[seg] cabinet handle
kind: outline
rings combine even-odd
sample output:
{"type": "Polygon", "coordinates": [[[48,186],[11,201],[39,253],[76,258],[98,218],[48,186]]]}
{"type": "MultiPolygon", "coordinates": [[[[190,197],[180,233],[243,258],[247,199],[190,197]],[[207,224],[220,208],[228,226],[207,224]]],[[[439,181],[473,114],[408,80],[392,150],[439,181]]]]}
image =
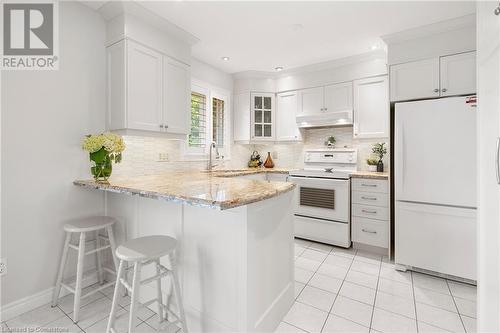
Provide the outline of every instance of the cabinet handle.
{"type": "Polygon", "coordinates": [[[377,198],[375,197],[368,197],[362,196],[361,198],[365,200],[377,200],[377,198]]]}
{"type": "Polygon", "coordinates": [[[496,151],[495,162],[496,176],[497,180],[497,184],[500,184],[500,163],[499,159],[500,155],[500,137],[498,137],[496,143],[496,151]]]}
{"type": "Polygon", "coordinates": [[[369,230],[365,229],[362,229],[363,232],[368,233],[375,234],[378,232],[369,230]]]}
{"type": "Polygon", "coordinates": [[[362,212],[365,213],[376,214],[377,212],[378,211],[372,210],[370,210],[362,209],[362,212]]]}
{"type": "Polygon", "coordinates": [[[368,187],[377,187],[377,185],[375,184],[368,184],[362,183],[361,186],[368,187]]]}
{"type": "Polygon", "coordinates": [[[435,93],[439,92],[439,89],[435,88],[437,89],[434,89],[434,92],[437,92],[435,93]]]}
{"type": "Polygon", "coordinates": [[[164,125],[162,124],[159,125],[160,128],[164,128],[164,125]]]}
{"type": "Polygon", "coordinates": [[[446,92],[447,90],[448,89],[444,88],[443,87],[442,92],[446,92]]]}
{"type": "Polygon", "coordinates": [[[324,111],[327,111],[328,109],[329,108],[324,108],[324,111]]]}
{"type": "Polygon", "coordinates": [[[164,128],[167,129],[168,129],[168,125],[164,125],[164,128]]]}

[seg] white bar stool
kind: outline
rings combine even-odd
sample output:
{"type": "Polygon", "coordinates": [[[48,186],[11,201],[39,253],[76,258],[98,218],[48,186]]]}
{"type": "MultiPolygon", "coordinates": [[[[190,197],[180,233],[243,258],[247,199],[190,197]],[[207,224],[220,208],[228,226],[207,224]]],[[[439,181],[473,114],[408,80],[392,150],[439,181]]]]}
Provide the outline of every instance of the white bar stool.
{"type": "Polygon", "coordinates": [[[66,235],[63,251],[52,302],[52,308],[57,305],[61,287],[63,287],[74,294],[74,303],[73,320],[76,324],[79,320],[80,300],[89,296],[114,284],[114,281],[104,284],[103,270],[115,275],[118,264],[115,254],[116,245],[113,234],[112,226],[117,220],[107,216],[95,216],[73,220],[65,224],[64,228],[66,235]],[[91,254],[96,254],[96,270],[97,278],[101,286],[81,296],[84,265],[84,257],[91,254]],[[68,283],[64,283],[62,280],[69,248],[78,251],[78,256],[76,280],[74,288],[68,283]],[[101,251],[108,249],[111,249],[115,271],[102,266],[101,251]],[[71,244],[71,239],[73,233],[79,233],[79,242],[77,245],[71,244]],[[95,242],[95,248],[85,253],[86,243],[87,242],[95,242]],[[94,232],[94,239],[86,241],[86,233],[94,232]],[[100,230],[106,230],[107,236],[100,235],[100,230]],[[101,240],[107,241],[110,245],[102,245],[101,240]]]}
{"type": "Polygon", "coordinates": [[[172,314],[176,319],[175,323],[180,322],[184,333],[188,333],[183,305],[180,290],[180,288],[175,259],[175,252],[177,245],[177,240],[171,237],[158,235],[142,237],[130,240],[119,246],[116,251],[116,255],[120,260],[112,305],[106,332],[109,333],[117,333],[114,327],[116,315],[120,285],[123,285],[131,294],[131,300],[128,333],[132,333],[136,325],[136,314],[140,290],[140,286],[155,281],[157,282],[157,297],[140,305],[147,306],[158,301],[158,313],[160,325],[164,320],[164,312],[172,314]],[[169,309],[169,304],[163,304],[163,300],[161,288],[161,279],[166,276],[170,276],[173,284],[172,287],[176,302],[179,311],[179,315],[172,313],[169,309]],[[156,275],[141,281],[141,267],[153,263],[156,265],[156,275]],[[131,287],[122,276],[127,268],[124,267],[127,262],[133,263],[132,267],[134,272],[131,287]],[[169,256],[171,266],[171,270],[160,264],[160,258],[164,256],[169,256]]]}

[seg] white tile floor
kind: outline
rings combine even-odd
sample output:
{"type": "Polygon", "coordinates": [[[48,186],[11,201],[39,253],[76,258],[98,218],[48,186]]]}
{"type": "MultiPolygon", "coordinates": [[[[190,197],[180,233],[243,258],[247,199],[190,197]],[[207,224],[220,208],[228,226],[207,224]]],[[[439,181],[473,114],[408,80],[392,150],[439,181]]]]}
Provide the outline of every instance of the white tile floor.
{"type": "MultiPolygon", "coordinates": [[[[295,244],[295,302],[276,332],[367,332],[371,333],[384,332],[465,332],[470,333],[475,332],[476,322],[476,287],[422,274],[409,272],[404,273],[395,271],[393,266],[384,257],[352,250],[348,250],[317,243],[296,239],[295,244]]],[[[37,327],[52,328],[65,328],[67,332],[104,333],[106,328],[113,290],[109,288],[82,301],[81,319],[76,326],[71,320],[73,296],[69,295],[61,299],[58,306],[52,309],[48,304],[12,319],[1,323],[0,332],[16,332],[15,328],[37,327]]],[[[136,332],[178,332],[179,328],[174,325],[167,325],[159,330],[156,315],[148,309],[142,308],[139,312],[136,332]]],[[[119,317],[116,327],[120,333],[127,331],[129,297],[122,297],[120,301],[119,317]]]]}
{"type": "MultiPolygon", "coordinates": [[[[60,299],[57,307],[53,308],[48,304],[14,318],[2,323],[0,332],[20,332],[27,328],[37,328],[41,331],[56,331],[51,329],[58,328],[60,332],[69,332],[104,333],[107,326],[108,317],[111,307],[112,296],[114,289],[110,287],[87,298],[82,300],[82,307],[80,311],[80,320],[76,325],[72,322],[73,302],[73,295],[69,295],[60,299]]],[[[170,324],[164,325],[160,329],[155,312],[143,307],[137,313],[138,320],[135,332],[140,333],[161,332],[174,333],[181,330],[176,325],[170,324]]],[[[116,327],[119,333],[125,333],[128,329],[128,310],[130,302],[130,297],[120,297],[118,316],[116,323],[116,327]]],[[[87,288],[84,292],[96,287],[98,285],[94,285],[87,288]]],[[[39,332],[33,329],[32,332],[39,332]]]]}
{"type": "Polygon", "coordinates": [[[283,320],[276,332],[405,332],[475,332],[476,322],[476,287],[469,285],[414,272],[398,272],[390,262],[384,257],[351,249],[347,250],[317,243],[295,239],[295,303],[283,320]]]}

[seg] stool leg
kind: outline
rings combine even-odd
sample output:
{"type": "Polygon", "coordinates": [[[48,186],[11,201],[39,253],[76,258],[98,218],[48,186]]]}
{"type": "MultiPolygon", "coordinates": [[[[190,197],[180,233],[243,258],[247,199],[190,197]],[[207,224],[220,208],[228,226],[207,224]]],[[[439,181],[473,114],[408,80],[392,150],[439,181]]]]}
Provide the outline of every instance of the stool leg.
{"type": "MultiPolygon", "coordinates": [[[[96,257],[97,273],[97,277],[100,284],[102,285],[104,281],[103,280],[103,275],[102,264],[101,255],[100,251],[96,251],[96,257]]],[[[95,247],[96,249],[101,247],[100,237],[99,235],[99,231],[96,231],[95,234],[95,239],[96,239],[95,243],[95,247]]]]}
{"type": "Polygon", "coordinates": [[[120,288],[121,284],[120,279],[123,274],[124,268],[124,262],[122,259],[119,264],[119,267],[117,273],[114,292],[110,315],[108,321],[106,332],[106,333],[110,333],[111,328],[115,329],[114,328],[114,324],[116,319],[116,313],[118,306],[118,300],[120,288]]]}
{"type": "Polygon", "coordinates": [[[136,313],[138,306],[138,301],[140,289],[141,275],[141,270],[142,264],[139,262],[135,262],[134,267],[134,271],[132,287],[131,303],[130,308],[128,333],[132,333],[136,326],[137,317],[136,313]]]}
{"type": "Polygon", "coordinates": [[[74,302],[74,306],[73,319],[74,323],[77,323],[79,319],[80,302],[81,296],[82,286],[83,272],[84,268],[85,244],[86,235],[84,231],[80,233],[79,244],[78,255],[77,272],[75,288],[74,302]]]}
{"type": "MultiPolygon", "coordinates": [[[[161,324],[164,320],[164,315],[163,317],[164,312],[163,303],[163,296],[161,288],[162,288],[161,278],[157,279],[157,291],[158,307],[158,311],[159,323],[161,324]]],[[[161,274],[160,265],[160,259],[156,260],[156,271],[157,275],[161,274]]]]}
{"type": "Polygon", "coordinates": [[[173,258],[171,261],[172,270],[173,282],[173,289],[179,311],[183,333],[188,333],[185,315],[180,288],[179,280],[176,266],[176,262],[173,258]]]}
{"type": "Polygon", "coordinates": [[[69,245],[71,238],[71,233],[67,232],[66,231],[66,236],[64,244],[63,251],[59,268],[56,284],[53,294],[52,307],[55,307],[57,304],[61,288],[61,286],[65,265],[67,260],[67,256],[69,247],[69,245]]]}
{"type": "Polygon", "coordinates": [[[116,255],[116,245],[112,228],[112,226],[107,226],[106,229],[108,236],[111,250],[112,254],[113,262],[114,262],[115,270],[116,272],[118,269],[118,261],[116,255]]]}

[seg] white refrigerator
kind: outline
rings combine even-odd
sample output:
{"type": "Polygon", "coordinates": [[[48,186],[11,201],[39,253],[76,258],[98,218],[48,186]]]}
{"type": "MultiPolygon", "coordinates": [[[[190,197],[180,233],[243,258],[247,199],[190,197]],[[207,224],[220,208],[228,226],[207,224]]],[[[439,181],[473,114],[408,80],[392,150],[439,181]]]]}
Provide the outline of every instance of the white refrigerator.
{"type": "Polygon", "coordinates": [[[472,280],[476,280],[476,182],[476,151],[476,118],[475,97],[451,97],[440,99],[398,103],[395,107],[395,263],[410,268],[418,268],[472,280]]]}

